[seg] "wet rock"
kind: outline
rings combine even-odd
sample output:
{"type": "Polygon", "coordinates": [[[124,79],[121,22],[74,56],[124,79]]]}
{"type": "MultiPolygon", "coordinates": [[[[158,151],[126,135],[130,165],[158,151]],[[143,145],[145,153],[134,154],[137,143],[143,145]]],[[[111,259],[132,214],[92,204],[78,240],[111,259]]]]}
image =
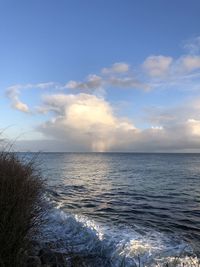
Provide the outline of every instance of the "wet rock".
{"type": "Polygon", "coordinates": [[[57,266],[55,267],[68,267],[68,266],[65,255],[61,253],[57,253],[56,251],[55,255],[57,260],[57,266]]]}
{"type": "Polygon", "coordinates": [[[27,260],[26,267],[41,267],[41,261],[39,257],[37,256],[29,256],[27,260]]]}
{"type": "Polygon", "coordinates": [[[39,253],[40,258],[43,265],[41,266],[45,265],[51,267],[67,267],[67,264],[64,255],[62,253],[58,253],[53,251],[48,248],[44,248],[46,249],[41,249],[39,253]]]}
{"type": "Polygon", "coordinates": [[[51,250],[47,248],[44,248],[40,250],[39,254],[42,264],[46,264],[51,266],[52,267],[58,267],[56,266],[57,264],[57,260],[54,254],[51,250]]]}
{"type": "Polygon", "coordinates": [[[33,239],[30,243],[30,246],[28,250],[28,254],[32,256],[38,256],[41,249],[41,244],[38,242],[34,240],[33,239]]]}
{"type": "Polygon", "coordinates": [[[112,266],[110,261],[97,256],[97,255],[89,255],[74,254],[71,258],[71,263],[70,267],[76,266],[81,267],[106,267],[111,267],[112,266]]]}

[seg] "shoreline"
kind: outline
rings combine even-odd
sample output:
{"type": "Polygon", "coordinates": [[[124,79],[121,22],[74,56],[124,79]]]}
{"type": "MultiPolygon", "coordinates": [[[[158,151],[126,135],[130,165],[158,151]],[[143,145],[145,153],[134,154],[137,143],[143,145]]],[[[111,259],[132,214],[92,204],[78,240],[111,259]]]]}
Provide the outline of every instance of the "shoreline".
{"type": "MultiPolygon", "coordinates": [[[[87,251],[87,249],[83,250],[79,248],[79,252],[73,246],[79,245],[72,242],[74,237],[74,242],[80,236],[84,236],[85,232],[84,231],[85,225],[80,226],[76,230],[76,225],[72,224],[70,230],[76,232],[76,235],[67,240],[67,235],[63,237],[62,235],[63,239],[59,240],[60,235],[56,236],[56,232],[51,232],[51,229],[56,229],[53,227],[68,227],[67,222],[71,220],[70,216],[64,220],[60,221],[61,225],[56,220],[56,225],[52,225],[53,222],[50,221],[50,226],[48,226],[48,230],[50,235],[54,236],[54,239],[50,238],[51,239],[45,238],[45,234],[37,239],[33,241],[33,247],[34,255],[29,256],[39,257],[42,264],[49,264],[49,267],[65,266],[70,267],[97,267],[122,267],[120,266],[129,267],[167,267],[199,267],[200,262],[193,253],[186,250],[179,253],[172,254],[173,250],[165,255],[166,252],[158,258],[157,252],[153,257],[145,258],[149,256],[142,253],[131,257],[131,255],[125,254],[120,254],[124,251],[118,251],[119,255],[116,254],[115,257],[111,254],[99,253],[101,249],[97,250],[87,251]],[[64,265],[53,265],[56,261],[64,265]],[[66,240],[68,242],[65,244],[61,244],[66,240]],[[39,238],[41,238],[42,242],[38,242],[39,238]],[[41,259],[43,253],[46,255],[41,259]]],[[[104,250],[108,252],[110,248],[105,246],[104,240],[105,241],[104,237],[102,237],[102,246],[104,246],[104,250]]],[[[86,239],[84,245],[80,239],[81,244],[86,247],[88,242],[86,239]]],[[[55,212],[59,212],[57,208],[55,212]]],[[[134,244],[140,245],[138,242],[134,244]]],[[[145,243],[141,245],[145,247],[145,243]]],[[[60,234],[63,232],[61,230],[60,234]]],[[[184,245],[182,249],[184,249],[184,245]]]]}

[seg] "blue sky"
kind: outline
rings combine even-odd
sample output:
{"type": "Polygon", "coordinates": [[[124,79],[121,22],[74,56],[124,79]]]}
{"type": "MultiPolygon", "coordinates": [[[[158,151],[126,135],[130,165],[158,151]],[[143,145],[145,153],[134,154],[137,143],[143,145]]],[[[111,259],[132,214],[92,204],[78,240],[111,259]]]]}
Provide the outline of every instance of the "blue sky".
{"type": "Polygon", "coordinates": [[[1,75],[0,84],[0,128],[5,129],[5,135],[13,140],[17,138],[16,146],[18,150],[72,151],[199,151],[200,145],[200,22],[199,14],[200,2],[196,0],[182,0],[168,1],[154,0],[148,1],[140,0],[101,0],[28,0],[0,0],[0,71],[1,75]]]}

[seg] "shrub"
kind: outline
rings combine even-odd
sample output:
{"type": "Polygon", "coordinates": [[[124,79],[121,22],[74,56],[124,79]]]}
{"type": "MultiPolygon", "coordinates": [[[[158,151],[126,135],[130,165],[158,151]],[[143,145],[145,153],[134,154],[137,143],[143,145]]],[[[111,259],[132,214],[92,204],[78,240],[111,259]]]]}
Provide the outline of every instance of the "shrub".
{"type": "Polygon", "coordinates": [[[40,224],[41,217],[43,213],[42,200],[42,196],[44,185],[40,175],[36,170],[34,166],[34,161],[29,162],[20,160],[14,153],[1,152],[0,155],[0,267],[14,267],[23,266],[22,261],[24,252],[27,248],[29,239],[35,234],[40,224]]]}

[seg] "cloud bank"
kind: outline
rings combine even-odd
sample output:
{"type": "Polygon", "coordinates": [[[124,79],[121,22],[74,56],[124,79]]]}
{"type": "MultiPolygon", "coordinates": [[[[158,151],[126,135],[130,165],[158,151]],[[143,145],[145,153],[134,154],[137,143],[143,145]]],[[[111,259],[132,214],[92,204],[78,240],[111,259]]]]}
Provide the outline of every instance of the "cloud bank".
{"type": "MultiPolygon", "coordinates": [[[[43,108],[48,112],[53,114],[50,119],[38,126],[37,130],[43,134],[47,139],[40,143],[40,148],[44,147],[44,150],[57,151],[73,151],[114,152],[118,151],[131,152],[168,152],[172,151],[177,152],[200,151],[200,110],[199,101],[196,100],[178,107],[161,109],[148,109],[146,112],[147,116],[145,121],[149,121],[150,127],[144,129],[140,129],[135,126],[133,122],[125,118],[118,116],[114,111],[114,107],[104,99],[90,94],[81,93],[76,95],[58,94],[45,96],[43,100],[43,108]]],[[[30,145],[30,142],[25,145],[30,145]]]]}
{"type": "Polygon", "coordinates": [[[69,95],[59,94],[45,97],[44,102],[45,108],[55,114],[54,118],[39,126],[38,130],[47,136],[55,138],[57,140],[61,140],[65,143],[74,143],[79,146],[80,150],[93,151],[98,151],[102,152],[107,151],[118,142],[120,143],[124,141],[117,138],[120,136],[124,137],[129,131],[137,131],[133,124],[126,119],[120,118],[114,115],[111,105],[103,99],[92,95],[87,94],[69,95]]]}

